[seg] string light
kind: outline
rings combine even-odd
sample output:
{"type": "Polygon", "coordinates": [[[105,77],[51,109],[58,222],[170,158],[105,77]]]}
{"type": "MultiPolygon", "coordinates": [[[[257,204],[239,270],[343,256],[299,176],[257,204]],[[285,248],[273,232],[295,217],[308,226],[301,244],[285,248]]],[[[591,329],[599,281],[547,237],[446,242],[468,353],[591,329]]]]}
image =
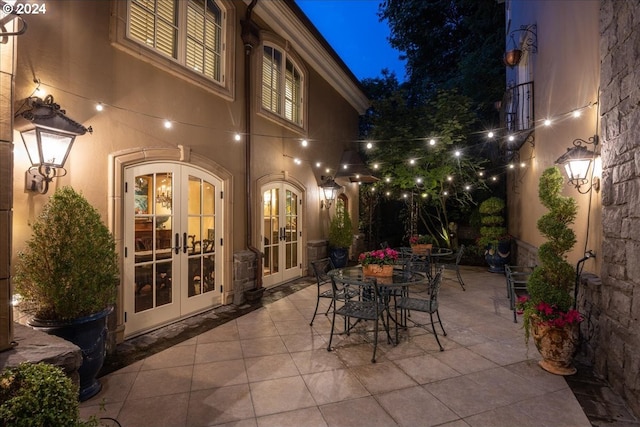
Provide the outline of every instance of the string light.
{"type": "MultiPolygon", "coordinates": [[[[46,92],[42,86],[58,90],[89,101],[94,103],[97,111],[103,111],[105,106],[107,106],[114,110],[119,110],[142,115],[157,120],[161,120],[166,129],[172,128],[174,123],[206,129],[228,132],[227,130],[190,122],[183,122],[175,120],[171,121],[144,112],[133,110],[91,99],[87,97],[50,85],[42,83],[39,79],[34,79],[37,86],[34,90],[34,95],[43,97],[46,92]]],[[[298,140],[303,147],[309,146],[309,140],[292,137],[283,137],[280,135],[269,135],[256,133],[251,136],[261,137],[298,140]]],[[[586,106],[577,108],[577,109],[557,115],[556,117],[566,116],[580,117],[582,111],[598,103],[590,102],[586,106]]],[[[490,138],[495,138],[499,131],[503,131],[507,129],[494,130],[488,131],[475,132],[478,134],[484,134],[490,138]]],[[[397,140],[366,141],[365,147],[372,150],[374,142],[386,143],[387,142],[396,144],[397,140]]],[[[553,122],[553,117],[540,121],[539,124],[546,126],[550,126],[553,122]]],[[[428,145],[435,146],[438,138],[438,136],[428,138],[428,145]]],[[[515,134],[509,134],[504,137],[510,142],[515,141],[515,134]]],[[[234,141],[241,141],[241,135],[238,133],[234,133],[234,141]]],[[[375,171],[380,169],[380,163],[375,163],[371,166],[375,171]]],[[[461,150],[457,149],[452,154],[457,157],[462,155],[461,150]]],[[[303,161],[298,158],[294,159],[295,164],[301,164],[303,161]]],[[[408,161],[413,165],[418,164],[415,158],[408,161]]],[[[490,178],[494,182],[498,180],[497,174],[490,178]]],[[[484,177],[485,173],[481,171],[477,173],[479,177],[484,177]]],[[[520,162],[520,168],[526,167],[526,162],[520,162]]],[[[500,166],[512,169],[516,166],[512,164],[507,166],[500,166]]],[[[385,179],[386,183],[391,183],[391,176],[385,179]]],[[[316,167],[321,168],[321,162],[315,162],[316,167]]],[[[361,140],[345,141],[343,142],[365,142],[361,140]]],[[[341,167],[346,170],[350,166],[345,164],[341,167]]],[[[417,138],[413,141],[423,141],[425,138],[417,138]]],[[[326,167],[326,173],[329,174],[331,169],[326,167]]],[[[485,143],[478,140],[478,144],[485,143]]]]}

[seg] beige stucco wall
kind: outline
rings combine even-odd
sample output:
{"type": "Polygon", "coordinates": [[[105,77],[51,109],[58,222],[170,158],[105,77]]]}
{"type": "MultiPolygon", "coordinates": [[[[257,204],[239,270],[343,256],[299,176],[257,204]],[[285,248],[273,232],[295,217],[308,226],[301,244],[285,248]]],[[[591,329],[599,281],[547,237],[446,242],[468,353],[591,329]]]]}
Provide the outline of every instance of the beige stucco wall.
{"type": "MultiPolygon", "coordinates": [[[[232,282],[232,253],[246,249],[245,143],[233,141],[234,133],[244,133],[244,48],[240,35],[240,19],[244,17],[246,5],[241,0],[230,2],[233,30],[226,44],[234,53],[228,76],[229,88],[221,94],[163,68],[162,61],[151,62],[140,52],[125,50],[117,42],[123,24],[120,18],[124,2],[75,0],[55,3],[46,14],[30,20],[28,32],[22,38],[17,54],[16,86],[14,104],[17,111],[36,88],[35,78],[41,82],[40,87],[53,96],[71,118],[93,129],[93,135],[78,136],[65,166],[69,174],[53,180],[48,195],[60,186],[69,185],[82,192],[101,213],[116,235],[122,237],[122,203],[116,198],[121,184],[120,167],[128,162],[139,162],[149,158],[178,160],[182,157],[226,180],[225,243],[225,265],[229,266],[224,281],[232,282]],[[171,130],[162,127],[165,118],[174,122],[171,130]],[[105,105],[104,111],[96,112],[95,105],[99,101],[105,105]]],[[[337,169],[342,151],[356,140],[358,129],[358,111],[315,70],[303,63],[306,68],[307,129],[285,127],[257,112],[259,105],[252,97],[251,176],[254,196],[252,210],[255,217],[260,211],[258,183],[274,179],[286,179],[303,192],[305,209],[303,242],[327,237],[328,212],[320,210],[318,184],[326,166],[337,169]],[[303,150],[299,143],[303,137],[310,141],[309,147],[303,150]],[[304,161],[299,166],[292,161],[297,156],[304,161]],[[322,162],[323,169],[314,168],[317,161],[322,162]]],[[[30,165],[19,132],[15,131],[14,213],[14,256],[30,235],[29,223],[40,211],[48,196],[24,192],[24,172],[30,165]]],[[[357,187],[350,184],[347,189],[354,225],[357,226],[357,187]]],[[[256,76],[258,48],[254,54],[252,74],[254,92],[258,81],[256,76]]],[[[254,246],[259,247],[260,238],[253,229],[254,246]]]]}
{"type": "MultiPolygon", "coordinates": [[[[537,52],[529,56],[527,60],[532,61],[532,72],[530,78],[534,83],[534,110],[536,125],[534,133],[534,146],[526,142],[520,151],[520,159],[527,159],[527,168],[508,173],[509,232],[527,244],[537,247],[545,241],[535,226],[538,218],[547,211],[538,200],[538,180],[543,171],[554,164],[557,158],[564,154],[576,138],[587,140],[600,132],[598,125],[599,110],[597,105],[600,70],[598,47],[600,42],[598,26],[599,4],[598,0],[550,2],[511,1],[511,31],[523,25],[537,24],[537,52]],[[574,110],[588,105],[592,107],[583,109],[581,117],[575,118],[570,115],[574,110]],[[547,127],[541,123],[547,118],[552,119],[552,124],[547,127]]],[[[577,236],[577,243],[568,255],[568,261],[574,265],[589,248],[599,254],[602,245],[601,196],[597,191],[583,196],[568,184],[563,187],[563,195],[575,198],[578,205],[578,215],[572,227],[577,236]]],[[[600,258],[585,263],[585,271],[600,272],[600,258]]],[[[513,80],[517,70],[507,69],[507,80],[513,80]]],[[[602,172],[596,171],[596,177],[602,172]]]]}

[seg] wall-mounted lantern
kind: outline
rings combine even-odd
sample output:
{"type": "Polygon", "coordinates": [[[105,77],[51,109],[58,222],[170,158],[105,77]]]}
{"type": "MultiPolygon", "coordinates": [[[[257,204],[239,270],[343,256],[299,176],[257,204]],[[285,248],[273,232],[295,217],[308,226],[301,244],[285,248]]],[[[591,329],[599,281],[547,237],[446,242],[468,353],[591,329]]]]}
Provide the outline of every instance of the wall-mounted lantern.
{"type": "Polygon", "coordinates": [[[55,103],[52,96],[48,95],[44,100],[37,97],[28,98],[26,102],[29,109],[18,114],[16,126],[19,129],[32,166],[27,170],[25,180],[25,190],[45,194],[48,190],[49,184],[55,177],[64,176],[68,172],[63,168],[76,137],[92,131],[91,127],[87,128],[66,116],[65,111],[60,109],[59,105],[55,103]]]}
{"type": "Polygon", "coordinates": [[[319,186],[323,190],[324,199],[321,203],[321,208],[329,209],[336,198],[338,194],[338,192],[342,190],[342,186],[341,186],[334,181],[333,177],[329,176],[321,176],[321,179],[325,181],[319,186]]]}
{"type": "Polygon", "coordinates": [[[574,185],[578,192],[582,194],[587,194],[592,188],[599,192],[600,184],[600,178],[593,176],[590,184],[588,174],[592,162],[596,156],[596,148],[598,144],[598,136],[595,135],[586,141],[582,139],[574,139],[573,146],[567,149],[567,152],[558,158],[555,163],[563,166],[567,175],[570,184],[574,185]],[[589,150],[585,145],[590,144],[594,145],[594,151],[589,150]],[[589,183],[589,187],[584,190],[581,188],[589,183]]]}

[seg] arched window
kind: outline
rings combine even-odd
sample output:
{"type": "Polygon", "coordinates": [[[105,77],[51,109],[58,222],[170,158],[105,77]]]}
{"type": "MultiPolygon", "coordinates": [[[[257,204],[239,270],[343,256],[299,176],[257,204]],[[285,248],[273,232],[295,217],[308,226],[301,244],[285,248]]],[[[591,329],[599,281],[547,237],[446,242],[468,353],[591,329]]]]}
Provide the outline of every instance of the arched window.
{"type": "Polygon", "coordinates": [[[287,120],[299,126],[303,126],[303,85],[304,77],[302,70],[284,50],[266,43],[263,47],[262,70],[262,108],[287,120]]]}

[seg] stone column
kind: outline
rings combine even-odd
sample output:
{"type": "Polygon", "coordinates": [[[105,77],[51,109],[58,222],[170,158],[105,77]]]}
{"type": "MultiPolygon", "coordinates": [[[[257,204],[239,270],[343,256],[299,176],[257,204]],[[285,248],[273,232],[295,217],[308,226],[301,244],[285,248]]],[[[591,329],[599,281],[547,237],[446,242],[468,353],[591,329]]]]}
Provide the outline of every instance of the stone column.
{"type": "MultiPolygon", "coordinates": [[[[12,227],[13,173],[13,101],[14,65],[16,42],[16,36],[0,37],[0,351],[9,349],[13,340],[12,296],[10,274],[11,259],[12,227]]],[[[4,28],[12,32],[13,25],[10,21],[4,28]]]]}

